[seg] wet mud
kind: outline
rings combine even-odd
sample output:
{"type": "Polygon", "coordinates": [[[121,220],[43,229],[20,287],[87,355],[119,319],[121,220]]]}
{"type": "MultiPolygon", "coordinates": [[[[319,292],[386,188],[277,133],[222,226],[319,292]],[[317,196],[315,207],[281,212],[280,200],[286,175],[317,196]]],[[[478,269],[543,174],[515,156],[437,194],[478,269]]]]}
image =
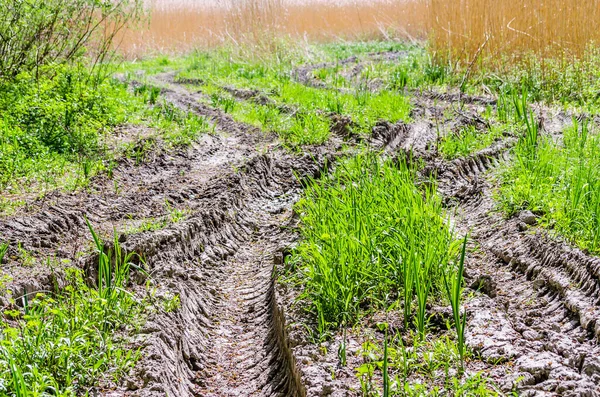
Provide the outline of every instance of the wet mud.
{"type": "MultiPolygon", "coordinates": [[[[188,90],[185,85],[197,82],[174,81],[174,75],[162,75],[153,79],[165,100],[182,109],[206,117],[216,126],[214,134],[206,134],[190,147],[174,151],[154,150],[140,163],[125,158],[116,166],[112,180],[102,175],[93,179],[87,191],[72,193],[55,192],[30,202],[16,215],[0,219],[0,239],[12,242],[3,270],[14,279],[10,286],[16,297],[46,289],[62,279],[60,266],[35,265],[28,269],[19,264],[18,244],[35,258],[50,257],[71,262],[93,273],[95,261],[84,216],[105,236],[132,221],[165,215],[165,201],[190,212],[186,219],[157,230],[118,236],[125,250],[143,255],[159,295],[179,294],[181,308],[151,316],[134,343],[141,348],[142,358],[129,375],[106,396],[337,396],[360,395],[358,381],[351,368],[360,364],[357,353],[364,335],[348,334],[348,366],[340,367],[338,360],[339,335],[319,346],[311,341],[300,325],[307,319],[293,305],[295,293],[275,281],[286,254],[298,239],[293,205],[300,197],[306,178],[317,178],[355,143],[345,133],[352,120],[335,115],[334,135],[328,143],[291,153],[283,148],[276,135],[236,121],[227,114],[202,103],[202,93],[188,90]]],[[[437,154],[436,145],[440,135],[469,124],[481,130],[489,128],[482,116],[485,106],[496,106],[493,98],[457,96],[450,94],[421,93],[413,95],[413,119],[410,123],[379,121],[366,143],[385,156],[412,156],[424,161],[423,178],[435,178],[458,233],[470,233],[473,248],[468,255],[465,278],[474,296],[467,301],[467,342],[480,359],[475,370],[485,369],[505,393],[516,388],[524,396],[594,396],[600,394],[600,259],[570,246],[536,227],[535,214],[525,213],[507,220],[498,212],[494,198],[494,173],[509,160],[516,138],[510,134],[471,156],[446,162],[437,154]]],[[[538,114],[546,134],[558,137],[573,116],[541,109],[538,114]]],[[[229,92],[238,99],[270,104],[271,99],[265,93],[229,88],[229,92]]],[[[329,64],[306,66],[295,71],[295,78],[307,85],[320,87],[312,72],[329,64]]],[[[360,69],[360,62],[355,56],[339,63],[360,69]]],[[[145,279],[139,274],[140,292],[145,279]]],[[[378,57],[402,56],[385,53],[378,57]]]]}
{"type": "MultiPolygon", "coordinates": [[[[458,232],[470,234],[474,251],[468,255],[465,275],[468,286],[476,295],[464,305],[468,315],[467,343],[481,359],[485,369],[502,391],[507,393],[516,390],[523,396],[594,396],[600,394],[599,333],[600,290],[599,259],[577,249],[536,227],[535,215],[524,213],[512,219],[505,219],[498,209],[494,197],[496,172],[511,159],[511,150],[518,138],[509,134],[478,153],[451,161],[442,160],[435,153],[436,129],[441,123],[444,134],[466,125],[471,125],[482,131],[490,127],[481,116],[486,106],[496,106],[496,100],[492,98],[422,91],[413,94],[413,123],[394,123],[382,121],[373,130],[371,145],[389,155],[418,157],[426,162],[422,177],[436,179],[449,211],[455,214],[452,221],[458,232]]],[[[355,379],[339,384],[340,379],[351,375],[337,368],[335,377],[327,376],[322,368],[335,368],[335,355],[320,355],[320,365],[314,363],[317,349],[312,348],[305,355],[300,348],[296,354],[304,364],[305,383],[314,386],[319,378],[325,386],[313,388],[315,395],[326,394],[333,387],[332,395],[348,395],[346,390],[359,388],[355,379]]],[[[538,105],[533,108],[542,132],[558,140],[576,115],[538,105]]],[[[338,336],[327,349],[335,352],[341,340],[338,336]]],[[[360,344],[361,338],[349,341],[360,344]]]]}
{"type": "Polygon", "coordinates": [[[523,213],[512,219],[505,219],[496,206],[494,199],[494,185],[490,176],[496,167],[509,159],[511,139],[497,144],[471,157],[433,166],[429,170],[437,175],[441,190],[456,211],[454,221],[461,233],[468,233],[478,248],[469,254],[466,267],[472,288],[479,291],[475,298],[465,303],[468,314],[467,343],[485,361],[491,364],[499,385],[506,391],[517,388],[521,395],[558,395],[573,396],[596,395],[600,392],[599,339],[597,324],[599,304],[598,264],[600,260],[549,236],[535,225],[535,217],[530,213],[523,213]]]}
{"type": "MultiPolygon", "coordinates": [[[[138,164],[125,160],[115,169],[114,177],[121,185],[120,192],[111,191],[109,182],[100,177],[92,181],[93,191],[74,194],[56,193],[41,202],[32,202],[23,213],[0,221],[1,239],[10,241],[12,248],[19,245],[36,256],[73,260],[83,251],[84,256],[76,262],[92,276],[97,257],[92,253],[85,254],[89,238],[84,216],[101,232],[108,232],[135,217],[155,216],[163,211],[164,200],[191,211],[187,219],[157,231],[120,235],[119,239],[125,252],[136,252],[144,258],[154,284],[160,286],[157,294],[179,294],[181,303],[179,310],[152,316],[136,339],[143,357],[129,376],[109,395],[162,396],[228,395],[305,396],[305,391],[296,373],[295,364],[288,347],[284,319],[276,300],[274,278],[274,267],[282,246],[293,235],[285,225],[292,216],[292,205],[298,198],[305,178],[317,178],[334,152],[333,145],[308,148],[302,153],[290,154],[279,145],[276,136],[234,121],[219,111],[200,104],[197,96],[180,87],[164,85],[162,93],[164,98],[176,106],[209,118],[217,127],[215,135],[207,135],[189,149],[174,153],[159,153],[150,161],[138,164]]],[[[40,266],[25,270],[15,258],[5,265],[5,271],[14,277],[10,287],[17,299],[23,295],[47,289],[62,278],[60,269],[40,266]]]]}

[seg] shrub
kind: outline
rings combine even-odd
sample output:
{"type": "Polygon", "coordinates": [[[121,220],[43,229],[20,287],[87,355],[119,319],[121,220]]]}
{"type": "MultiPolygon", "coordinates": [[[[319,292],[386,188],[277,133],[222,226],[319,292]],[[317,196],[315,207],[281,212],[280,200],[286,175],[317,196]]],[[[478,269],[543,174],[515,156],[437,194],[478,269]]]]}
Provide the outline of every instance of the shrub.
{"type": "Polygon", "coordinates": [[[0,78],[13,78],[24,71],[31,72],[38,76],[41,71],[50,71],[39,67],[44,65],[59,64],[76,60],[86,53],[86,48],[92,49],[95,55],[94,60],[102,62],[111,51],[114,37],[128,22],[139,17],[142,9],[142,0],[0,0],[0,78]]]}

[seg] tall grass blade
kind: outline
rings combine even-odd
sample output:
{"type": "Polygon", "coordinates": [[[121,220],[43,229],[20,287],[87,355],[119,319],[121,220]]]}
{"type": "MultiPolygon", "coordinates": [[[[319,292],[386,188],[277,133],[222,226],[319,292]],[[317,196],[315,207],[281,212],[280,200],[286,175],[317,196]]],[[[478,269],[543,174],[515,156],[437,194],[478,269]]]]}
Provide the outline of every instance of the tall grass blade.
{"type": "Polygon", "coordinates": [[[466,311],[461,316],[460,309],[463,286],[462,286],[466,248],[468,237],[465,236],[463,244],[458,268],[456,273],[449,281],[448,276],[444,276],[444,283],[446,290],[452,309],[457,338],[458,349],[461,365],[461,372],[464,371],[465,343],[466,311]]]}

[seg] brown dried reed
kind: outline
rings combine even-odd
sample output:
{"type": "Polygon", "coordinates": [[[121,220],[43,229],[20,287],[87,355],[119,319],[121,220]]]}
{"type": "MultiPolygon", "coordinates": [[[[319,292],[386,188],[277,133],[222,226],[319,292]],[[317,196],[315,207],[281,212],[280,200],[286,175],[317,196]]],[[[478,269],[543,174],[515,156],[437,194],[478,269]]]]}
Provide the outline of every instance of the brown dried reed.
{"type": "Polygon", "coordinates": [[[428,0],[429,16],[430,45],[432,50],[439,55],[470,62],[479,54],[486,62],[505,64],[513,58],[521,57],[525,54],[533,54],[539,59],[565,59],[584,56],[591,43],[599,43],[600,31],[596,26],[600,20],[600,1],[596,0],[428,0]]]}
{"type": "Polygon", "coordinates": [[[182,52],[199,47],[211,47],[228,42],[250,45],[271,41],[275,38],[287,37],[298,40],[325,41],[335,39],[378,38],[390,35],[394,37],[424,38],[426,33],[424,28],[427,24],[426,5],[423,0],[279,0],[232,0],[205,2],[201,3],[183,0],[155,0],[151,5],[151,18],[146,29],[130,31],[123,41],[122,48],[125,53],[131,56],[143,55],[149,52],[182,52]]]}

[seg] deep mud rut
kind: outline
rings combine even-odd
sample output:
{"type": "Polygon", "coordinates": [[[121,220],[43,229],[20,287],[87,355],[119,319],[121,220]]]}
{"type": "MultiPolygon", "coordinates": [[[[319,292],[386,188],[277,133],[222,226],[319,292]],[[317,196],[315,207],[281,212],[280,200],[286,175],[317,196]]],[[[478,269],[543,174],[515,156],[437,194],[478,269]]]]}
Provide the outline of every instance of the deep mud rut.
{"type": "MultiPolygon", "coordinates": [[[[0,240],[11,241],[10,261],[3,269],[15,279],[11,286],[17,296],[48,288],[62,273],[45,266],[27,268],[17,265],[19,253],[13,248],[19,243],[34,256],[77,261],[79,265],[93,270],[95,258],[89,251],[89,238],[84,215],[105,235],[133,220],[164,215],[164,200],[191,211],[187,219],[160,230],[119,236],[125,249],[143,254],[159,294],[179,293],[182,305],[177,311],[152,316],[134,342],[142,348],[142,359],[122,383],[99,393],[112,396],[277,396],[358,395],[358,381],[351,368],[341,369],[335,358],[339,337],[327,343],[325,350],[310,343],[299,329],[300,318],[289,308],[294,293],[279,289],[274,280],[285,253],[297,238],[292,207],[302,191],[303,178],[316,177],[340,155],[341,138],[335,137],[325,145],[305,148],[303,153],[291,154],[280,146],[276,136],[232,120],[229,116],[198,101],[202,94],[191,92],[172,81],[172,75],[162,75],[153,82],[163,88],[163,97],[177,107],[208,117],[217,127],[214,135],[206,135],[188,149],[170,153],[158,151],[140,165],[124,159],[113,174],[120,187],[116,189],[113,179],[94,178],[89,191],[74,194],[54,193],[29,203],[19,214],[0,220],[0,240]]],[[[426,161],[425,173],[436,176],[458,232],[471,234],[473,248],[467,259],[467,282],[477,293],[465,304],[468,315],[467,344],[482,357],[474,370],[484,369],[505,393],[516,387],[522,395],[594,396],[600,394],[600,260],[547,236],[525,217],[506,220],[495,210],[493,172],[509,155],[516,138],[509,136],[476,155],[448,162],[434,156],[436,130],[445,109],[454,109],[452,117],[440,121],[448,131],[463,123],[478,124],[484,105],[494,105],[493,98],[461,97],[466,106],[455,106],[456,96],[424,93],[414,96],[413,123],[381,123],[374,129],[370,145],[390,156],[404,155],[409,149],[426,161]]],[[[550,135],[559,134],[568,119],[565,115],[539,112],[550,135]]],[[[295,77],[310,86],[309,71],[327,64],[300,68],[295,77]]],[[[350,353],[356,352],[361,341],[352,338],[347,345],[350,353]]],[[[397,57],[402,54],[385,54],[376,56],[397,57]]]]}
{"type": "MultiPolygon", "coordinates": [[[[467,344],[487,363],[490,376],[503,391],[519,390],[520,395],[596,396],[600,391],[600,318],[600,260],[553,238],[535,226],[535,218],[526,212],[512,219],[505,219],[497,209],[494,194],[495,185],[494,172],[510,158],[510,148],[517,140],[513,137],[507,137],[474,155],[452,161],[433,160],[425,151],[420,154],[428,162],[423,174],[435,176],[458,233],[470,235],[473,251],[467,256],[466,279],[469,286],[479,292],[465,304],[468,315],[467,344]]],[[[411,137],[417,136],[419,140],[431,140],[431,134],[419,132],[424,126],[418,122],[410,126],[402,125],[383,131],[378,140],[390,152],[402,152],[415,144],[411,137]]],[[[559,135],[569,122],[571,116],[539,107],[536,111],[545,133],[554,136],[559,135]]],[[[428,144],[421,142],[416,149],[426,148],[428,144]]],[[[468,112],[475,115],[478,110],[472,107],[468,112]]],[[[467,101],[472,104],[483,103],[479,100],[467,101]]],[[[435,112],[426,109],[422,114],[435,112]]]]}
{"type": "Polygon", "coordinates": [[[468,257],[468,270],[472,285],[484,292],[467,303],[467,309],[470,314],[467,342],[488,363],[500,363],[493,371],[503,371],[499,385],[506,390],[517,384],[521,395],[596,395],[600,390],[600,348],[598,344],[598,294],[600,290],[598,271],[600,261],[562,243],[554,241],[533,226],[528,214],[506,221],[496,210],[490,183],[483,174],[507,153],[500,147],[466,160],[456,161],[448,171],[441,170],[441,188],[468,193],[462,197],[455,217],[458,227],[464,232],[469,232],[474,241],[481,247],[468,257]],[[510,368],[501,364],[510,360],[510,368]]]}
{"type": "MultiPolygon", "coordinates": [[[[302,396],[304,392],[294,369],[294,362],[286,343],[284,321],[275,300],[274,265],[277,258],[281,259],[281,249],[289,243],[291,232],[284,226],[291,216],[291,206],[300,194],[302,179],[318,177],[332,151],[331,146],[307,148],[303,154],[292,155],[280,148],[275,136],[236,122],[220,112],[199,104],[197,96],[173,84],[163,89],[163,97],[177,106],[207,117],[217,124],[217,134],[204,137],[189,150],[169,154],[159,153],[151,161],[138,165],[125,161],[115,169],[115,178],[121,184],[119,193],[111,190],[109,181],[98,178],[92,182],[92,190],[73,195],[58,193],[32,203],[18,215],[0,220],[1,239],[10,241],[13,247],[19,243],[34,256],[74,260],[76,253],[86,249],[89,239],[84,220],[85,215],[99,231],[108,232],[135,217],[142,218],[162,214],[165,199],[191,211],[189,218],[158,231],[119,236],[125,250],[141,254],[147,262],[152,277],[159,288],[158,294],[175,293],[180,295],[181,308],[173,313],[162,313],[149,319],[137,341],[142,348],[143,358],[122,386],[106,395],[177,396],[208,395],[259,395],[302,396]]],[[[26,269],[18,265],[16,260],[4,268],[14,279],[10,287],[17,298],[26,293],[49,289],[55,279],[61,284],[61,271],[42,266],[26,269]]],[[[79,260],[81,266],[93,269],[96,258],[92,253],[79,260]]],[[[9,252],[9,257],[15,257],[18,252],[9,252]]]]}

